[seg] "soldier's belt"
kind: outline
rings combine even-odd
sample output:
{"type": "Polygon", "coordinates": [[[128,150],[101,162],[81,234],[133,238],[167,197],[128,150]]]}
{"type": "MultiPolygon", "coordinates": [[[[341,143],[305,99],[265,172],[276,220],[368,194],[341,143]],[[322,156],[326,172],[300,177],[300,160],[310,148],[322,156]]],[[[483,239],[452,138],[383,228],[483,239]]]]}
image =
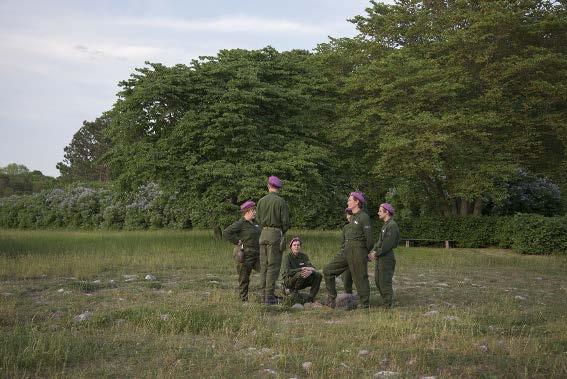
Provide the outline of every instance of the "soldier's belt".
{"type": "Polygon", "coordinates": [[[264,226],[263,229],[269,229],[282,230],[280,229],[282,228],[278,227],[264,226]]]}

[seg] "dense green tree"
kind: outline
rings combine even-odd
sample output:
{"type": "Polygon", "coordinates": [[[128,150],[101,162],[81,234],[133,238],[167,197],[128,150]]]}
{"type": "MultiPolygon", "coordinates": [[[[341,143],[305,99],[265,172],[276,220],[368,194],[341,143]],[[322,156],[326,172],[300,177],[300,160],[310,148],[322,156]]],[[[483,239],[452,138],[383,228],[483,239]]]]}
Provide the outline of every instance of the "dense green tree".
{"type": "Polygon", "coordinates": [[[57,164],[57,168],[61,174],[61,179],[67,181],[108,181],[108,166],[104,159],[104,155],[108,150],[110,146],[110,139],[103,134],[110,121],[110,115],[107,113],[97,119],[93,122],[84,121],[82,126],[74,135],[70,144],[64,148],[64,161],[57,164]]]}
{"type": "MultiPolygon", "coordinates": [[[[269,47],[259,50],[222,50],[218,54],[171,67],[149,62],[122,83],[115,106],[94,122],[84,124],[65,151],[65,161],[57,165],[65,179],[98,180],[111,176],[126,199],[129,194],[156,184],[169,207],[176,203],[182,213],[175,225],[210,226],[222,226],[237,217],[238,204],[249,198],[256,200],[264,194],[267,175],[275,174],[284,179],[284,196],[290,201],[294,226],[328,227],[340,222],[345,197],[352,188],[366,192],[372,210],[381,199],[388,198],[407,214],[432,213],[455,215],[479,214],[490,209],[507,214],[503,208],[531,209],[511,200],[511,189],[520,169],[558,184],[567,200],[567,121],[567,18],[565,2],[534,0],[456,0],[434,1],[400,0],[391,6],[372,1],[365,14],[352,19],[360,33],[357,37],[332,39],[318,46],[314,53],[298,50],[279,52],[269,47]]],[[[549,199],[557,195],[552,182],[539,186],[549,199]]],[[[144,219],[139,213],[127,219],[144,219]]]]}
{"type": "MultiPolygon", "coordinates": [[[[257,199],[265,193],[267,175],[279,175],[285,181],[284,194],[292,205],[292,215],[296,225],[325,226],[325,215],[339,213],[343,195],[329,190],[328,176],[333,174],[333,153],[321,132],[324,122],[313,109],[323,106],[321,101],[314,101],[315,93],[324,83],[310,62],[311,54],[300,50],[281,53],[270,47],[258,51],[224,50],[214,57],[205,57],[191,62],[190,66],[179,65],[171,67],[151,63],[123,83],[109,129],[113,145],[109,155],[113,173],[126,191],[153,180],[178,197],[181,204],[192,209],[192,224],[203,226],[223,225],[234,219],[238,204],[249,198],[257,199]]],[[[335,222],[333,217],[327,217],[327,224],[335,222]]]]}
{"type": "Polygon", "coordinates": [[[391,6],[373,2],[366,16],[358,16],[353,20],[360,32],[358,46],[365,54],[358,65],[354,65],[345,82],[344,89],[350,110],[337,122],[337,128],[353,132],[353,124],[366,139],[367,162],[375,162],[370,170],[390,188],[400,186],[401,192],[411,195],[399,200],[405,206],[416,205],[448,214],[480,214],[484,198],[499,202],[506,196],[506,188],[502,184],[521,166],[538,173],[547,173],[555,168],[548,160],[565,161],[565,143],[560,136],[565,127],[566,36],[565,4],[547,1],[496,1],[490,2],[466,0],[430,1],[403,0],[391,6]]]}

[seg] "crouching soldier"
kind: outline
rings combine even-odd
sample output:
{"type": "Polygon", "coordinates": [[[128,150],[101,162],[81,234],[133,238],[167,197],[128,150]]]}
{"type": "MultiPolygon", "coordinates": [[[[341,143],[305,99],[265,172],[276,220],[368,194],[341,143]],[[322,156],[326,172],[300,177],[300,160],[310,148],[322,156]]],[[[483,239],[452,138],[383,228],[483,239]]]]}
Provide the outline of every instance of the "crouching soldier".
{"type": "Polygon", "coordinates": [[[240,208],[243,217],[225,229],[222,234],[223,238],[236,245],[235,250],[235,256],[237,263],[237,272],[239,276],[239,285],[240,299],[245,302],[248,300],[248,296],[250,277],[252,270],[260,272],[259,251],[259,238],[261,230],[255,218],[256,214],[256,204],[250,200],[243,203],[240,208]]]}
{"type": "Polygon", "coordinates": [[[309,257],[301,251],[301,241],[299,237],[294,237],[289,243],[290,252],[284,256],[283,265],[283,278],[284,286],[288,288],[292,293],[297,294],[299,290],[310,287],[310,293],[307,302],[313,302],[319,290],[322,279],[321,273],[317,272],[309,260],[309,257]]]}

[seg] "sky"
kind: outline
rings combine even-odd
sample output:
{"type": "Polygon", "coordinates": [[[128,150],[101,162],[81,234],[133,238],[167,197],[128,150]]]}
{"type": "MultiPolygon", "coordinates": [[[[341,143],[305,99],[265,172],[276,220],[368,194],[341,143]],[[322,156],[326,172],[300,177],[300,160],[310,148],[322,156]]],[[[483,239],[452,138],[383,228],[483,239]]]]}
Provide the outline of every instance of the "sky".
{"type": "Polygon", "coordinates": [[[347,37],[356,35],[356,29],[347,19],[364,14],[369,0],[178,0],[48,0],[0,0],[0,167],[16,162],[50,176],[59,176],[56,164],[64,159],[64,150],[84,121],[92,121],[114,105],[119,83],[147,61],[168,65],[185,64],[202,55],[216,55],[219,50],[232,48],[259,49],[269,45],[280,51],[295,49],[313,49],[320,43],[328,41],[328,37],[347,37]]]}

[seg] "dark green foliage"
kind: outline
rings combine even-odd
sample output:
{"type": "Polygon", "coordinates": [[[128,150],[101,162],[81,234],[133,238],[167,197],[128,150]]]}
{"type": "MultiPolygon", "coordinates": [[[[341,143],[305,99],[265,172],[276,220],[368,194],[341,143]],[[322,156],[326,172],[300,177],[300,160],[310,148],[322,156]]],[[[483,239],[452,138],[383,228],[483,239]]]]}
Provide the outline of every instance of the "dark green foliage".
{"type": "Polygon", "coordinates": [[[458,247],[484,247],[493,246],[497,244],[495,233],[498,227],[499,218],[495,217],[430,217],[408,218],[399,221],[402,237],[419,239],[450,240],[455,241],[458,247]]]}
{"type": "Polygon", "coordinates": [[[515,216],[513,220],[514,230],[512,245],[512,249],[524,254],[567,254],[567,217],[546,217],[530,214],[520,214],[515,216]]]}
{"type": "Polygon", "coordinates": [[[65,181],[107,181],[108,177],[108,167],[104,160],[104,155],[110,147],[110,141],[104,134],[106,128],[110,121],[108,113],[96,119],[94,122],[84,121],[82,127],[75,134],[70,144],[64,148],[64,161],[57,164],[57,168],[61,174],[61,179],[65,181]]]}
{"type": "MultiPolygon", "coordinates": [[[[313,95],[324,82],[308,52],[297,50],[280,53],[270,47],[258,51],[224,50],[214,57],[205,57],[192,62],[190,66],[180,65],[168,67],[158,64],[151,64],[120,84],[123,89],[113,110],[108,130],[113,146],[108,154],[113,176],[125,192],[151,181],[158,183],[166,192],[176,194],[182,208],[189,209],[192,225],[204,227],[228,224],[238,217],[238,205],[249,198],[257,200],[266,193],[266,180],[269,175],[277,175],[284,180],[283,196],[290,202],[294,226],[328,226],[334,223],[333,213],[340,210],[347,192],[339,194],[329,191],[329,180],[336,176],[333,159],[334,153],[322,132],[323,120],[316,111],[324,98],[313,95]]],[[[135,210],[126,215],[130,228],[142,224],[142,215],[135,210]]]]}
{"type": "Polygon", "coordinates": [[[408,0],[392,6],[373,2],[366,15],[353,18],[361,35],[352,41],[336,40],[322,50],[336,69],[351,67],[338,85],[344,95],[334,135],[352,137],[345,140],[359,142],[359,162],[364,162],[364,170],[375,174],[383,193],[392,188],[404,187],[401,203],[404,207],[449,215],[480,215],[484,202],[500,203],[506,194],[505,182],[521,166],[539,175],[545,175],[561,185],[565,179],[565,125],[567,102],[565,95],[567,38],[565,33],[567,20],[564,4],[550,1],[493,1],[489,2],[459,1],[439,2],[408,0]]]}
{"type": "Polygon", "coordinates": [[[511,248],[515,251],[526,254],[567,254],[567,217],[548,217],[532,214],[518,214],[514,216],[502,217],[493,216],[471,217],[435,217],[405,218],[398,220],[402,236],[406,238],[440,240],[454,240],[458,247],[473,247],[480,248],[494,246],[505,248],[511,248]]]}
{"type": "Polygon", "coordinates": [[[39,192],[45,189],[52,188],[56,185],[56,179],[44,175],[39,171],[30,171],[26,166],[13,163],[4,167],[0,167],[0,198],[15,195],[30,194],[39,192]]]}

